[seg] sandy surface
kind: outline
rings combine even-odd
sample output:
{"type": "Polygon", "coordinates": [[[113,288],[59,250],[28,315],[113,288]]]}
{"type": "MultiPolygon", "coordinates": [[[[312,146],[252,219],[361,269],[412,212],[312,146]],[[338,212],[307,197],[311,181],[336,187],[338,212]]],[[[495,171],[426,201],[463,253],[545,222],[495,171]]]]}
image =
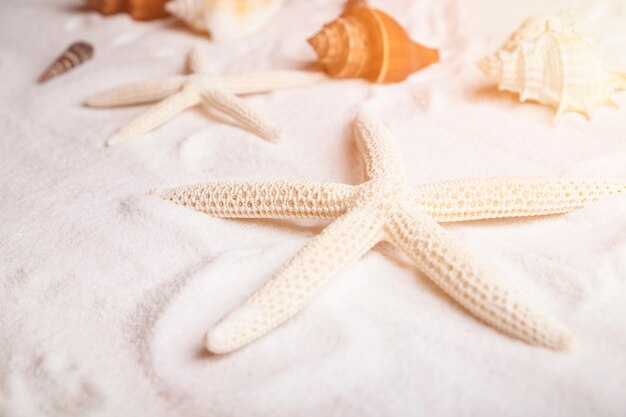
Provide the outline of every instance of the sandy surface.
{"type": "MultiPolygon", "coordinates": [[[[212,44],[171,21],[138,24],[123,16],[105,18],[81,9],[79,1],[0,0],[0,353],[0,415],[5,416],[357,416],[624,416],[626,399],[626,198],[618,195],[571,214],[531,220],[476,222],[445,227],[519,290],[563,320],[580,339],[577,348],[568,355],[532,347],[499,334],[464,312],[391,248],[383,245],[366,255],[297,318],[251,346],[228,356],[213,357],[201,349],[204,332],[269,278],[324,226],[324,222],[240,221],[211,218],[146,195],[149,188],[223,179],[257,180],[290,179],[359,183],[362,172],[351,133],[351,119],[362,102],[390,127],[404,155],[410,183],[499,175],[626,175],[626,109],[601,108],[591,122],[571,113],[554,123],[551,110],[534,104],[520,105],[513,95],[499,94],[472,63],[501,44],[513,28],[530,14],[562,10],[563,1],[376,1],[403,22],[417,40],[442,48],[443,62],[395,86],[372,86],[360,81],[335,82],[246,99],[282,126],[287,134],[278,145],[269,144],[202,109],[189,111],[158,131],[111,149],[102,148],[106,138],[143,108],[95,110],[80,106],[87,95],[127,82],[181,73],[186,52],[197,43],[208,56],[215,73],[306,67],[315,57],[303,40],[338,13],[341,1],[289,1],[272,26],[248,39],[229,44],[212,44]],[[44,67],[68,44],[82,38],[96,46],[95,61],[43,86],[33,83],[44,67]]],[[[571,2],[585,33],[614,65],[626,67],[626,4],[617,1],[571,2]]],[[[614,98],[626,108],[626,93],[614,98]]]]}

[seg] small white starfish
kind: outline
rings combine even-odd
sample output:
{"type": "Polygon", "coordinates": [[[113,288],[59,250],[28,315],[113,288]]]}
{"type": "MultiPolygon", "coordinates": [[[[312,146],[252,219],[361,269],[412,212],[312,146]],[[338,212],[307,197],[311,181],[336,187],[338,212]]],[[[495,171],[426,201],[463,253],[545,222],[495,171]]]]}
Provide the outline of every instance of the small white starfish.
{"type": "Polygon", "coordinates": [[[153,190],[152,194],[214,216],[236,218],[304,218],[337,219],[307,245],[270,281],[207,333],[206,348],[215,353],[225,353],[239,348],[262,336],[297,313],[333,278],[382,240],[389,241],[405,252],[435,283],[474,315],[501,331],[530,343],[560,350],[569,348],[573,339],[565,328],[550,316],[530,307],[524,299],[510,291],[487,268],[460,245],[437,223],[491,218],[532,216],[567,212],[605,196],[626,191],[626,179],[531,178],[501,178],[455,181],[412,187],[406,184],[399,155],[385,127],[360,113],[355,122],[356,138],[363,158],[366,181],[358,186],[327,183],[264,183],[222,182],[187,186],[165,190],[153,190]]]}
{"type": "Polygon", "coordinates": [[[145,103],[161,100],[160,102],[122,128],[106,142],[108,146],[113,145],[152,130],[166,122],[181,112],[202,102],[202,101],[235,119],[242,125],[254,133],[268,140],[276,140],[280,135],[280,130],[270,122],[250,108],[246,103],[236,96],[304,86],[316,83],[326,78],[324,74],[310,71],[278,71],[237,75],[217,76],[208,73],[206,62],[198,50],[194,49],[189,55],[188,62],[191,74],[184,76],[174,76],[161,79],[129,84],[106,91],[88,98],[86,104],[92,107],[113,107],[145,103]]]}

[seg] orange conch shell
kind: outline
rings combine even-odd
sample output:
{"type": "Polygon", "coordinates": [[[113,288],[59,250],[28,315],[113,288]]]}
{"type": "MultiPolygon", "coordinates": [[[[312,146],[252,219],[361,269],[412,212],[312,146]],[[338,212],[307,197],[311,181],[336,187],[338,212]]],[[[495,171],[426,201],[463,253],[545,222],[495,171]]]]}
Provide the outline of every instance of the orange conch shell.
{"type": "Polygon", "coordinates": [[[439,60],[439,54],[437,50],[427,48],[412,41],[402,27],[390,16],[379,10],[367,7],[363,1],[352,1],[340,17],[324,26],[322,30],[308,40],[318,55],[328,74],[338,78],[364,78],[375,83],[390,83],[403,81],[411,74],[439,60]]]}
{"type": "Polygon", "coordinates": [[[88,6],[96,10],[104,15],[108,15],[123,12],[130,14],[133,19],[138,20],[149,20],[167,17],[168,13],[165,9],[165,4],[168,0],[86,0],[88,6]]]}

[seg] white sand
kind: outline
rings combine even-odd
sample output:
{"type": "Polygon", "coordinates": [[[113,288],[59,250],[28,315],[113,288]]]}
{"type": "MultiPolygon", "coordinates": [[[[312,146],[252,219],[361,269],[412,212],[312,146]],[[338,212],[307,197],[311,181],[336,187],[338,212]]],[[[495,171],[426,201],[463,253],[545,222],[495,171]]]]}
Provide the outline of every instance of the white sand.
{"type": "MultiPolygon", "coordinates": [[[[616,196],[571,214],[531,220],[478,222],[446,227],[518,289],[562,319],[580,339],[576,350],[566,354],[531,347],[498,333],[471,317],[387,246],[369,253],[298,317],[251,346],[228,356],[212,357],[201,348],[204,332],[269,278],[323,226],[324,222],[239,221],[211,218],[146,195],[149,188],[223,179],[259,180],[282,179],[360,182],[360,167],[351,132],[351,117],[364,100],[392,130],[406,159],[410,183],[498,175],[626,175],[626,111],[602,107],[591,122],[570,113],[553,125],[553,111],[535,104],[520,105],[512,95],[498,94],[472,63],[497,47],[528,14],[561,9],[563,1],[526,1],[448,0],[375,2],[399,18],[422,43],[443,47],[443,62],[396,86],[372,86],[360,81],[337,82],[246,99],[282,126],[287,134],[278,145],[269,144],[235,126],[221,123],[202,109],[189,111],[158,131],[109,150],[102,147],[106,138],[143,108],[95,110],[80,106],[87,95],[127,82],[180,73],[186,52],[196,43],[209,55],[215,73],[304,67],[315,56],[303,40],[339,12],[341,1],[290,1],[272,26],[253,37],[233,44],[212,44],[169,21],[139,24],[122,15],[108,18],[82,11],[79,0],[1,0],[0,5],[0,379],[0,415],[5,416],[409,416],[624,416],[626,401],[626,196],[616,196]],[[96,60],[43,86],[33,83],[41,71],[68,44],[82,38],[96,46],[96,60]]],[[[574,2],[584,30],[613,63],[626,68],[626,4],[617,0],[574,2]]],[[[626,93],[615,97],[626,108],[626,93]]]]}

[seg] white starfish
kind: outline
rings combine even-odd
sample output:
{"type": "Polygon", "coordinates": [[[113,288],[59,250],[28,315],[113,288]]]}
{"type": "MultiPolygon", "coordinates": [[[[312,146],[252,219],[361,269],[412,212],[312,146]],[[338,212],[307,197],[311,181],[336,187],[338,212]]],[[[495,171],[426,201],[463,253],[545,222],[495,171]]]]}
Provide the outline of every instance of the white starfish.
{"type": "Polygon", "coordinates": [[[437,223],[491,218],[532,216],[569,212],[599,198],[626,190],[626,179],[534,178],[499,178],[445,182],[431,185],[411,186],[406,184],[399,155],[385,127],[360,113],[355,122],[356,137],[364,162],[365,182],[356,186],[328,183],[266,183],[220,182],[151,191],[162,198],[214,216],[236,218],[306,218],[337,219],[307,245],[270,281],[207,333],[206,348],[215,353],[224,353],[240,348],[270,331],[297,313],[331,280],[380,241],[389,241],[405,252],[430,278],[454,299],[477,317],[499,330],[530,343],[558,350],[567,349],[573,340],[567,330],[550,316],[530,307],[525,300],[511,291],[485,266],[460,245],[437,223]]]}
{"type": "Polygon", "coordinates": [[[280,130],[262,116],[258,114],[237,96],[305,86],[316,83],[326,78],[324,74],[307,71],[279,71],[221,76],[208,74],[206,62],[196,48],[189,54],[188,64],[192,74],[184,76],[174,76],[161,79],[129,84],[100,93],[88,98],[86,104],[92,107],[113,107],[151,102],[161,100],[160,102],[122,128],[107,141],[107,145],[113,145],[152,130],[166,122],[184,110],[204,102],[233,118],[250,131],[268,140],[276,140],[280,135],[280,130]]]}

